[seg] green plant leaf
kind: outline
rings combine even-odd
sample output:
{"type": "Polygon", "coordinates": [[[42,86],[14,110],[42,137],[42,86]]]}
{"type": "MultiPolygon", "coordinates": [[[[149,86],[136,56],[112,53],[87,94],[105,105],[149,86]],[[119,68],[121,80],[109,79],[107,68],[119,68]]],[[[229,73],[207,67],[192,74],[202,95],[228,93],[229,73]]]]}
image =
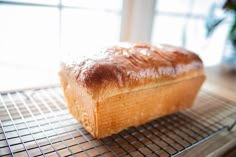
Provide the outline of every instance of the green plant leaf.
{"type": "Polygon", "coordinates": [[[234,0],[227,0],[224,5],[223,8],[227,10],[229,10],[236,11],[236,4],[234,0]]]}
{"type": "Polygon", "coordinates": [[[232,27],[231,26],[230,33],[228,34],[232,35],[233,35],[233,34],[236,29],[236,23],[235,21],[232,27]]]}
{"type": "MultiPolygon", "coordinates": [[[[231,38],[236,38],[234,36],[235,34],[234,33],[236,30],[236,19],[234,19],[234,22],[231,28],[230,27],[229,36],[231,38]]],[[[236,15],[235,14],[235,16],[236,16],[236,15]]]]}

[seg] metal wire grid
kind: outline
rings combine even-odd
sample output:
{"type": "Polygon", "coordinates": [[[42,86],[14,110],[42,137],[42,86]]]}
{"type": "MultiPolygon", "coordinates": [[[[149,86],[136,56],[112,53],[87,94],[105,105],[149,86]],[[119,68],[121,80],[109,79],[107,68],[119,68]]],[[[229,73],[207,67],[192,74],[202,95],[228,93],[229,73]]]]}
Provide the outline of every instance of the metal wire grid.
{"type": "Polygon", "coordinates": [[[176,113],[150,122],[144,125],[127,129],[118,134],[98,140],[94,138],[68,113],[60,88],[45,88],[47,89],[30,90],[0,94],[0,156],[6,157],[7,156],[174,156],[186,150],[216,134],[220,131],[231,127],[235,124],[236,114],[236,107],[235,103],[226,100],[215,96],[207,92],[202,91],[199,95],[194,107],[183,112],[176,113]]]}

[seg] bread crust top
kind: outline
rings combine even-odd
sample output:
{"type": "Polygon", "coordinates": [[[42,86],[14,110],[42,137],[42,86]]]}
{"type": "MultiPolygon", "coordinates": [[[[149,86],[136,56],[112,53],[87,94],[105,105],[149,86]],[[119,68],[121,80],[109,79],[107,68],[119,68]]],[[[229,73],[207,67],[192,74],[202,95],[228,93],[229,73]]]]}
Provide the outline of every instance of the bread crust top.
{"type": "Polygon", "coordinates": [[[114,46],[108,47],[103,49],[92,57],[86,58],[82,61],[78,61],[66,62],[62,63],[61,71],[64,71],[69,78],[73,79],[88,90],[91,93],[95,96],[103,94],[109,88],[114,88],[117,90],[124,88],[132,89],[140,86],[144,86],[150,84],[161,84],[170,81],[178,79],[182,77],[189,77],[199,75],[204,75],[203,70],[203,64],[199,56],[192,52],[185,49],[169,45],[163,44],[155,46],[148,44],[139,44],[125,43],[121,43],[114,46]]]}

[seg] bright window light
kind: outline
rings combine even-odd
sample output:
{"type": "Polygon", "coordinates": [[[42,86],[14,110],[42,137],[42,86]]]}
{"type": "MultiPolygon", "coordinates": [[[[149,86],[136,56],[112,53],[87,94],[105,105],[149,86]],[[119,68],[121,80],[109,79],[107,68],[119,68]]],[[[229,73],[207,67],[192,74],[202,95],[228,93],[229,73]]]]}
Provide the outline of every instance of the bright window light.
{"type": "Polygon", "coordinates": [[[154,18],[152,38],[152,43],[165,43],[172,44],[178,46],[184,47],[197,53],[201,56],[205,65],[210,66],[215,65],[220,63],[222,54],[224,48],[228,30],[228,24],[223,25],[218,29],[215,32],[212,37],[206,38],[206,21],[209,11],[210,7],[218,1],[212,0],[207,1],[201,0],[194,1],[184,0],[178,0],[174,1],[170,0],[158,0],[156,4],[156,12],[154,18]]]}
{"type": "Polygon", "coordinates": [[[72,52],[78,56],[82,56],[93,50],[113,42],[118,42],[120,35],[122,0],[108,1],[110,0],[94,1],[88,0],[90,1],[81,0],[75,1],[69,0],[65,1],[53,0],[5,0],[0,3],[0,73],[3,74],[0,79],[0,91],[8,88],[9,86],[13,89],[52,83],[55,84],[58,80],[57,74],[61,59],[61,57],[72,52]]]}

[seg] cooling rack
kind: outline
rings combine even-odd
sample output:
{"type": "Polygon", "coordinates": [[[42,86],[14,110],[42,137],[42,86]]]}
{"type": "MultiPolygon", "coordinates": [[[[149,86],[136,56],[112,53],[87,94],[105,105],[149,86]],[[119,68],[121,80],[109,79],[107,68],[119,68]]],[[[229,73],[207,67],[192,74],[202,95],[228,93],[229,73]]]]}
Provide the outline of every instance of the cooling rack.
{"type": "Polygon", "coordinates": [[[132,127],[112,136],[98,140],[92,137],[71,115],[66,108],[61,89],[57,87],[46,88],[31,90],[18,91],[6,93],[0,93],[0,156],[4,157],[11,156],[110,156],[151,156],[175,156],[197,145],[224,130],[229,130],[235,125],[236,115],[236,103],[227,100],[218,96],[212,94],[206,91],[201,91],[196,100],[193,108],[154,120],[138,127],[132,127]]]}

